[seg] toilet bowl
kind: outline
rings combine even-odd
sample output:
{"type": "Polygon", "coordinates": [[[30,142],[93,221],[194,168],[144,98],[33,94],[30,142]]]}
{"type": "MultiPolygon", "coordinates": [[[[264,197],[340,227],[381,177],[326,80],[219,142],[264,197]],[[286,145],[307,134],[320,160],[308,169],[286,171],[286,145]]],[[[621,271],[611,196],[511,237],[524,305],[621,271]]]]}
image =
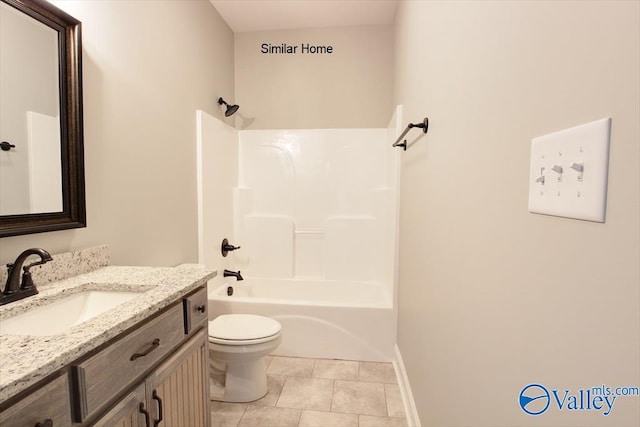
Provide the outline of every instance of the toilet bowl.
{"type": "Polygon", "coordinates": [[[224,366],[224,390],[220,393],[212,393],[211,399],[226,402],[248,402],[256,400],[264,396],[267,392],[267,385],[266,370],[263,358],[277,348],[281,341],[281,326],[279,322],[268,317],[246,314],[231,314],[219,316],[208,323],[208,330],[209,352],[213,364],[224,366]]]}

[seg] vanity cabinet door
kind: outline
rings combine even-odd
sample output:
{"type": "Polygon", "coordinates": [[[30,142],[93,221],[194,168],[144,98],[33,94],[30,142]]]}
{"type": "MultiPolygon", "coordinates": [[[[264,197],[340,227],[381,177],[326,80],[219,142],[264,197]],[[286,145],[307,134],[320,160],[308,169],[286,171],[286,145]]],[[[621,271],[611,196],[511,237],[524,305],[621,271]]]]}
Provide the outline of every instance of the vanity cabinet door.
{"type": "Polygon", "coordinates": [[[145,384],[142,383],[128,394],[104,415],[94,423],[90,424],[94,427],[147,427],[151,425],[151,421],[146,400],[145,384]]]}
{"type": "Polygon", "coordinates": [[[70,394],[68,378],[66,373],[36,390],[23,399],[6,409],[0,412],[0,426],[31,427],[66,427],[72,425],[71,415],[70,394]]]}
{"type": "Polygon", "coordinates": [[[210,422],[209,398],[208,363],[208,349],[206,329],[202,328],[183,347],[163,363],[147,378],[147,394],[152,412],[153,420],[158,421],[158,425],[164,427],[208,427],[210,422]]]}

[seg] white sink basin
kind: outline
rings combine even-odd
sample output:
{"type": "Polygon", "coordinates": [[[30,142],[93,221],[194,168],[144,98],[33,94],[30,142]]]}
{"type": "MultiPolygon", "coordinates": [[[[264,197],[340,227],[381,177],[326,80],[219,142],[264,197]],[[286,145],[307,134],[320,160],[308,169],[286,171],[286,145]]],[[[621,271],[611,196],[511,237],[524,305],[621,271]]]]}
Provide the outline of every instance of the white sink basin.
{"type": "Polygon", "coordinates": [[[71,328],[95,317],[140,295],[140,292],[116,291],[100,291],[92,290],[73,294],[46,305],[41,306],[7,319],[0,320],[0,334],[47,336],[65,333],[71,328]]]}

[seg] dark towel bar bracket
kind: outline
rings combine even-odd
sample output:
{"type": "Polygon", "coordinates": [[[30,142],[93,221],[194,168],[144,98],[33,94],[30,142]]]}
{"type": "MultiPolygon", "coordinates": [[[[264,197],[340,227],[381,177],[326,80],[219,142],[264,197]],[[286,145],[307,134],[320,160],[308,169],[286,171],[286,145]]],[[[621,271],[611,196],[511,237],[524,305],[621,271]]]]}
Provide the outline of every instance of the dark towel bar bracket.
{"type": "Polygon", "coordinates": [[[425,117],[422,123],[409,123],[407,127],[397,139],[391,147],[402,147],[405,152],[407,148],[407,142],[403,139],[408,132],[413,128],[421,128],[423,131],[423,133],[427,133],[429,124],[429,121],[427,117],[425,117]],[[403,140],[403,142],[399,141],[403,140]]]}

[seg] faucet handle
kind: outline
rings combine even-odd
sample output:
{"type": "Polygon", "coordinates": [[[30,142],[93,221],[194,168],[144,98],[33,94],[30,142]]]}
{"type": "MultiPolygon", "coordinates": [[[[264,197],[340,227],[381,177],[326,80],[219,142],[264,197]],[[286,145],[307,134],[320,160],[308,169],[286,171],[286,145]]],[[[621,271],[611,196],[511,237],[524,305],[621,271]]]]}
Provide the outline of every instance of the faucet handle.
{"type": "Polygon", "coordinates": [[[221,252],[223,257],[227,256],[229,252],[237,250],[241,248],[240,246],[236,246],[229,244],[228,239],[224,238],[221,245],[221,252]]]}
{"type": "Polygon", "coordinates": [[[44,259],[42,260],[34,262],[22,267],[23,271],[22,279],[20,289],[23,291],[35,291],[34,294],[37,294],[38,292],[34,284],[30,270],[30,268],[35,266],[44,264],[52,259],[44,259]]]}
{"type": "MultiPolygon", "coordinates": [[[[23,270],[22,280],[20,288],[22,291],[36,289],[32,278],[31,273],[26,266],[23,270]]],[[[37,289],[36,291],[38,294],[37,289]]]]}

